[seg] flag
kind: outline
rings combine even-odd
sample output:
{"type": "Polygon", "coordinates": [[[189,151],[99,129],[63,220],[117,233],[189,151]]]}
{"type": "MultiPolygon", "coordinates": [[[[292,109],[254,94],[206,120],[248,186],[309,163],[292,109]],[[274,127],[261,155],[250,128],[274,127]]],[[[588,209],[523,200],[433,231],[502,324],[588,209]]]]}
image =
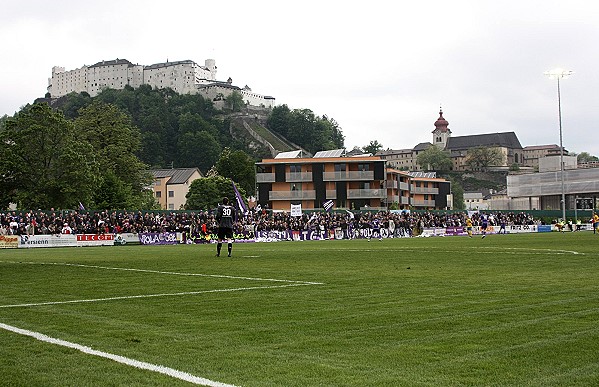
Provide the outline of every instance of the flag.
{"type": "Polygon", "coordinates": [[[81,202],[79,202],[79,208],[81,211],[85,211],[85,208],[81,202]]]}
{"type": "Polygon", "coordinates": [[[346,211],[348,214],[350,218],[350,219],[354,219],[354,214],[350,211],[346,209],[346,211]]]}
{"type": "Polygon", "coordinates": [[[248,210],[247,206],[244,201],[236,186],[234,182],[232,182],[237,206],[236,206],[240,213],[244,215],[248,214],[248,210]]]}
{"type": "Polygon", "coordinates": [[[323,203],[323,207],[327,212],[331,210],[333,208],[334,204],[333,200],[328,200],[323,203]]]}
{"type": "Polygon", "coordinates": [[[296,217],[302,216],[302,208],[301,204],[291,204],[291,216],[296,217]]]}

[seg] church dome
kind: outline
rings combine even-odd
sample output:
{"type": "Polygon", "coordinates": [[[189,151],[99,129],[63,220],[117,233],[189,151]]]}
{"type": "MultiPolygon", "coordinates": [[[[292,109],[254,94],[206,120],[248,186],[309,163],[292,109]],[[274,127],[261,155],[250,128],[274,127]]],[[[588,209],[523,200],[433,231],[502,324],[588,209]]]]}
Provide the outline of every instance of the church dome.
{"type": "Polygon", "coordinates": [[[450,131],[448,127],[449,123],[443,116],[443,114],[442,110],[440,110],[439,115],[439,117],[434,124],[435,126],[435,131],[445,132],[450,131]]]}

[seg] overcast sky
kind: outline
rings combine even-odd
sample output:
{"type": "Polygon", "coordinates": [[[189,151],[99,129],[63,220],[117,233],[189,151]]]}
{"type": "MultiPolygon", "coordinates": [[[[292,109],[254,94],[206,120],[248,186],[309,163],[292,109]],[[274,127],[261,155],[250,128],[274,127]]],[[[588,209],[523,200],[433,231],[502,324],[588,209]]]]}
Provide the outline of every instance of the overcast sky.
{"type": "Polygon", "coordinates": [[[391,149],[411,148],[421,142],[432,141],[432,132],[441,105],[453,136],[514,131],[523,145],[559,144],[557,83],[542,74],[555,66],[575,71],[573,76],[561,82],[563,142],[566,149],[579,153],[583,151],[599,156],[599,130],[597,122],[599,75],[599,3],[592,1],[480,0],[408,1],[241,1],[125,0],[83,1],[9,0],[3,3],[0,15],[0,115],[16,113],[20,107],[44,95],[52,66],[62,66],[69,70],[101,61],[119,58],[143,65],[189,59],[203,65],[206,58],[216,59],[218,81],[231,77],[235,86],[250,86],[254,92],[275,97],[277,105],[286,104],[292,109],[311,109],[315,114],[335,119],[344,132],[346,149],[366,145],[373,139],[391,149]]]}

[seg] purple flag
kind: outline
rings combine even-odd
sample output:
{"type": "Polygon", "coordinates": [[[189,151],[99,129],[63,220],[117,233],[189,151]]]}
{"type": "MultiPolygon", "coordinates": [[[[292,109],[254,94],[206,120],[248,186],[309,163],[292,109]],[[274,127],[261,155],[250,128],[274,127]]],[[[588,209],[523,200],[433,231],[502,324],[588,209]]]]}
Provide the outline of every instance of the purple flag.
{"type": "Polygon", "coordinates": [[[234,182],[233,183],[233,187],[235,195],[238,210],[244,215],[248,214],[248,209],[243,199],[236,186],[234,182]]]}

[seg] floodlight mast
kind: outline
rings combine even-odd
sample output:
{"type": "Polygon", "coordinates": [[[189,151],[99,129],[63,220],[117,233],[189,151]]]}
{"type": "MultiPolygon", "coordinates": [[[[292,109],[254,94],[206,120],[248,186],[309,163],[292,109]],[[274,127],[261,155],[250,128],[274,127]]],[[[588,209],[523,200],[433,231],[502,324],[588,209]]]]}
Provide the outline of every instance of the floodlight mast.
{"type": "Polygon", "coordinates": [[[564,156],[562,123],[561,106],[561,100],[560,79],[564,79],[568,77],[573,74],[573,71],[560,68],[554,68],[556,69],[549,70],[543,73],[551,79],[557,79],[558,112],[559,127],[560,145],[560,164],[561,186],[561,197],[562,217],[562,221],[566,223],[566,203],[565,198],[564,175],[564,165],[563,156],[564,156]]]}

